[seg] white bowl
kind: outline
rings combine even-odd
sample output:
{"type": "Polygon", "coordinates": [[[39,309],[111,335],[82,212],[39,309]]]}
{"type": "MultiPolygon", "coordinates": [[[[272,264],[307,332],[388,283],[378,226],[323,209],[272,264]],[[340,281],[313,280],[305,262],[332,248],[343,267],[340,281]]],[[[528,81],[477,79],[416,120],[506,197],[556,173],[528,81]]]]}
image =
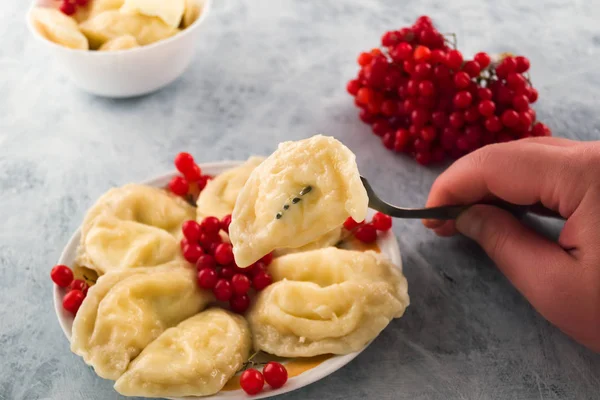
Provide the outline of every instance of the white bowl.
{"type": "Polygon", "coordinates": [[[201,15],[192,25],[170,38],[149,45],[127,50],[108,52],[80,50],[71,49],[57,44],[43,37],[33,25],[29,13],[38,3],[34,1],[27,17],[27,24],[32,34],[51,51],[67,76],[79,87],[88,92],[99,96],[115,98],[124,98],[138,96],[150,93],[162,88],[177,79],[189,66],[195,54],[200,28],[210,11],[212,0],[203,0],[203,9],[201,15]]]}
{"type": "MultiPolygon", "coordinates": [[[[346,365],[367,348],[369,344],[357,352],[344,355],[333,356],[319,364],[315,367],[289,379],[283,387],[275,390],[266,387],[264,391],[252,397],[252,399],[260,399],[274,396],[296,390],[322,379],[346,365]]],[[[403,267],[398,243],[393,233],[390,231],[378,236],[377,244],[381,251],[385,255],[400,269],[403,267]]],[[[73,320],[73,316],[62,308],[62,299],[67,292],[54,284],[54,307],[60,325],[66,337],[70,341],[73,320]]],[[[72,266],[75,260],[76,252],[80,239],[80,228],[78,228],[69,241],[61,254],[58,264],[72,266]]],[[[198,165],[205,174],[216,175],[244,163],[239,161],[227,161],[223,162],[202,164],[198,165]]],[[[173,400],[215,400],[247,398],[242,389],[230,391],[222,391],[212,396],[202,397],[171,398],[173,400]]],[[[176,172],[172,172],[159,177],[142,182],[142,184],[158,187],[165,187],[176,172]]],[[[369,219],[375,211],[369,210],[369,219]]]]}

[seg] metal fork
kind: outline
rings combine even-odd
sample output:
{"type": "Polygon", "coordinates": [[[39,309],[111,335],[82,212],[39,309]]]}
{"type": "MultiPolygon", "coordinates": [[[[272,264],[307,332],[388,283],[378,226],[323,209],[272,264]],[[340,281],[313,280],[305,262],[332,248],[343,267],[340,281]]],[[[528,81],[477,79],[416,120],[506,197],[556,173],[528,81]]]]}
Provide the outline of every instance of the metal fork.
{"type": "MultiPolygon", "coordinates": [[[[369,199],[369,207],[375,210],[396,218],[409,219],[424,219],[451,220],[455,219],[463,212],[475,204],[465,205],[453,205],[425,208],[401,208],[390,204],[380,199],[374,191],[366,178],[361,176],[362,182],[367,192],[369,199]]],[[[523,217],[528,211],[533,211],[541,215],[563,219],[560,215],[541,206],[529,206],[517,205],[503,201],[498,200],[487,203],[476,203],[491,205],[504,209],[519,218],[523,217]]]]}

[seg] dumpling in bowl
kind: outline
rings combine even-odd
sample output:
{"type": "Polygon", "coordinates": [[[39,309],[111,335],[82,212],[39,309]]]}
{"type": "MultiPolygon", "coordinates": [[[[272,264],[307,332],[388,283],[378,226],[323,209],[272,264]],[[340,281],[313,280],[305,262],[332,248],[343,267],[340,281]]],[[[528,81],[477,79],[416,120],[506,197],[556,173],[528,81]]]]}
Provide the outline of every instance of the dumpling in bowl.
{"type": "Polygon", "coordinates": [[[128,369],[116,382],[115,389],[124,396],[159,397],[207,396],[219,392],[227,382],[243,365],[248,359],[251,347],[251,337],[247,323],[243,317],[221,309],[216,308],[204,311],[199,314],[184,321],[177,326],[166,330],[154,342],[150,343],[130,365],[128,369]]]}
{"type": "Polygon", "coordinates": [[[80,31],[76,21],[72,18],[64,14],[57,9],[41,7],[36,7],[31,10],[30,15],[31,22],[37,31],[48,40],[63,46],[74,49],[89,50],[88,42],[86,38],[80,31]]]}
{"type": "Polygon", "coordinates": [[[95,285],[91,287],[74,320],[71,341],[71,350],[82,357],[87,364],[93,367],[96,373],[102,378],[116,380],[124,373],[130,362],[149,344],[167,329],[194,315],[205,308],[208,303],[213,300],[212,294],[201,290],[196,283],[194,270],[180,263],[173,263],[157,268],[129,270],[113,272],[100,277],[95,285]]]}
{"type": "Polygon", "coordinates": [[[228,170],[218,175],[213,179],[208,181],[205,188],[201,192],[197,202],[197,207],[198,221],[207,216],[213,216],[221,218],[232,213],[238,196],[253,170],[265,159],[261,157],[250,157],[246,162],[239,166],[228,170]]]}
{"type": "Polygon", "coordinates": [[[125,50],[140,47],[136,40],[134,36],[129,35],[125,35],[110,40],[104,43],[99,49],[99,51],[114,51],[125,50]]]}
{"type": "Polygon", "coordinates": [[[179,240],[182,236],[181,225],[187,220],[195,219],[195,209],[182,199],[160,189],[144,185],[130,184],[119,188],[112,189],[105,193],[87,213],[82,226],[81,241],[78,250],[77,263],[94,270],[101,274],[111,271],[137,267],[158,265],[180,258],[179,240]]]}
{"type": "Polygon", "coordinates": [[[184,15],[182,21],[182,27],[186,28],[193,24],[200,16],[202,12],[204,4],[204,0],[186,0],[185,10],[184,15]]]}
{"type": "Polygon", "coordinates": [[[278,149],[254,170],[237,198],[229,231],[236,263],[243,268],[248,266],[275,249],[286,248],[297,248],[305,245],[341,226],[349,216],[358,221],[365,220],[368,207],[368,197],[360,178],[354,154],[340,142],[333,138],[318,135],[311,138],[295,142],[286,142],[279,145],[278,149]]]}
{"type": "Polygon", "coordinates": [[[401,270],[384,257],[372,251],[363,252],[329,248],[302,253],[291,254],[276,258],[268,268],[275,282],[259,294],[248,315],[255,349],[283,357],[309,357],[324,354],[347,354],[361,349],[378,335],[392,319],[401,317],[409,303],[406,280],[402,274],[401,270]]]}
{"type": "Polygon", "coordinates": [[[114,10],[118,10],[124,5],[124,0],[90,0],[86,6],[78,6],[76,12],[73,16],[78,23],[80,23],[101,13],[105,11],[114,10]]]}
{"type": "Polygon", "coordinates": [[[179,29],[170,27],[159,18],[136,14],[124,13],[117,10],[112,10],[103,12],[95,16],[80,24],[80,28],[83,33],[88,39],[92,49],[96,49],[102,46],[106,42],[112,39],[125,35],[130,35],[136,38],[137,42],[142,46],[150,44],[170,37],[179,32],[179,29]]]}

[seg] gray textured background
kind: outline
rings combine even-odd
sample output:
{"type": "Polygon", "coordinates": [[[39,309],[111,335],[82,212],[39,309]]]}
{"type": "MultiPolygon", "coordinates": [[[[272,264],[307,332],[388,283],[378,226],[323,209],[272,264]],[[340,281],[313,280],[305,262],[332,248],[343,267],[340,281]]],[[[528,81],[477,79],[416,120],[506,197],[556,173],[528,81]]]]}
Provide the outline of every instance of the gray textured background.
{"type": "MultiPolygon", "coordinates": [[[[213,12],[206,22],[196,61],[179,81],[154,95],[122,102],[92,97],[73,87],[56,69],[48,54],[29,36],[23,21],[28,1],[0,1],[0,265],[0,399],[118,399],[109,382],[99,379],[70,351],[54,316],[48,272],[89,205],[109,187],[147,178],[169,169],[177,151],[189,150],[201,161],[242,158],[271,152],[279,141],[303,138],[319,132],[337,136],[357,153],[360,169],[386,198],[407,205],[421,205],[438,170],[425,169],[384,149],[359,120],[344,85],[357,69],[353,63],[358,52],[376,45],[382,32],[405,25],[424,12],[432,15],[443,32],[458,32],[460,49],[471,54],[479,50],[521,52],[532,59],[534,81],[539,90],[538,115],[559,135],[588,141],[600,137],[599,99],[600,95],[600,4],[599,0],[457,1],[438,0],[372,1],[216,0],[213,12]]],[[[478,248],[464,239],[439,240],[415,221],[394,224],[401,243],[412,303],[404,318],[393,322],[369,348],[351,364],[327,378],[283,399],[596,399],[600,398],[600,358],[571,341],[541,318],[508,283],[478,248]]],[[[547,232],[555,235],[560,227],[542,223],[547,232]]]]}

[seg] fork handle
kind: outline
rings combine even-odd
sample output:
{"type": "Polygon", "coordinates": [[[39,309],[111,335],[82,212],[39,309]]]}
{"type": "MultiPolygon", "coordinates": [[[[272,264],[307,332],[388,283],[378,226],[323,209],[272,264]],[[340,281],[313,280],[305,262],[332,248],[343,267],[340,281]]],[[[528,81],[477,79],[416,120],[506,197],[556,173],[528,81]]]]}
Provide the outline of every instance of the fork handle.
{"type": "Polygon", "coordinates": [[[500,200],[487,203],[481,203],[466,205],[459,205],[447,206],[433,207],[420,210],[411,210],[411,218],[446,220],[454,220],[461,214],[472,206],[480,204],[491,205],[500,208],[509,212],[518,218],[522,217],[529,211],[530,206],[517,205],[500,200]]]}

